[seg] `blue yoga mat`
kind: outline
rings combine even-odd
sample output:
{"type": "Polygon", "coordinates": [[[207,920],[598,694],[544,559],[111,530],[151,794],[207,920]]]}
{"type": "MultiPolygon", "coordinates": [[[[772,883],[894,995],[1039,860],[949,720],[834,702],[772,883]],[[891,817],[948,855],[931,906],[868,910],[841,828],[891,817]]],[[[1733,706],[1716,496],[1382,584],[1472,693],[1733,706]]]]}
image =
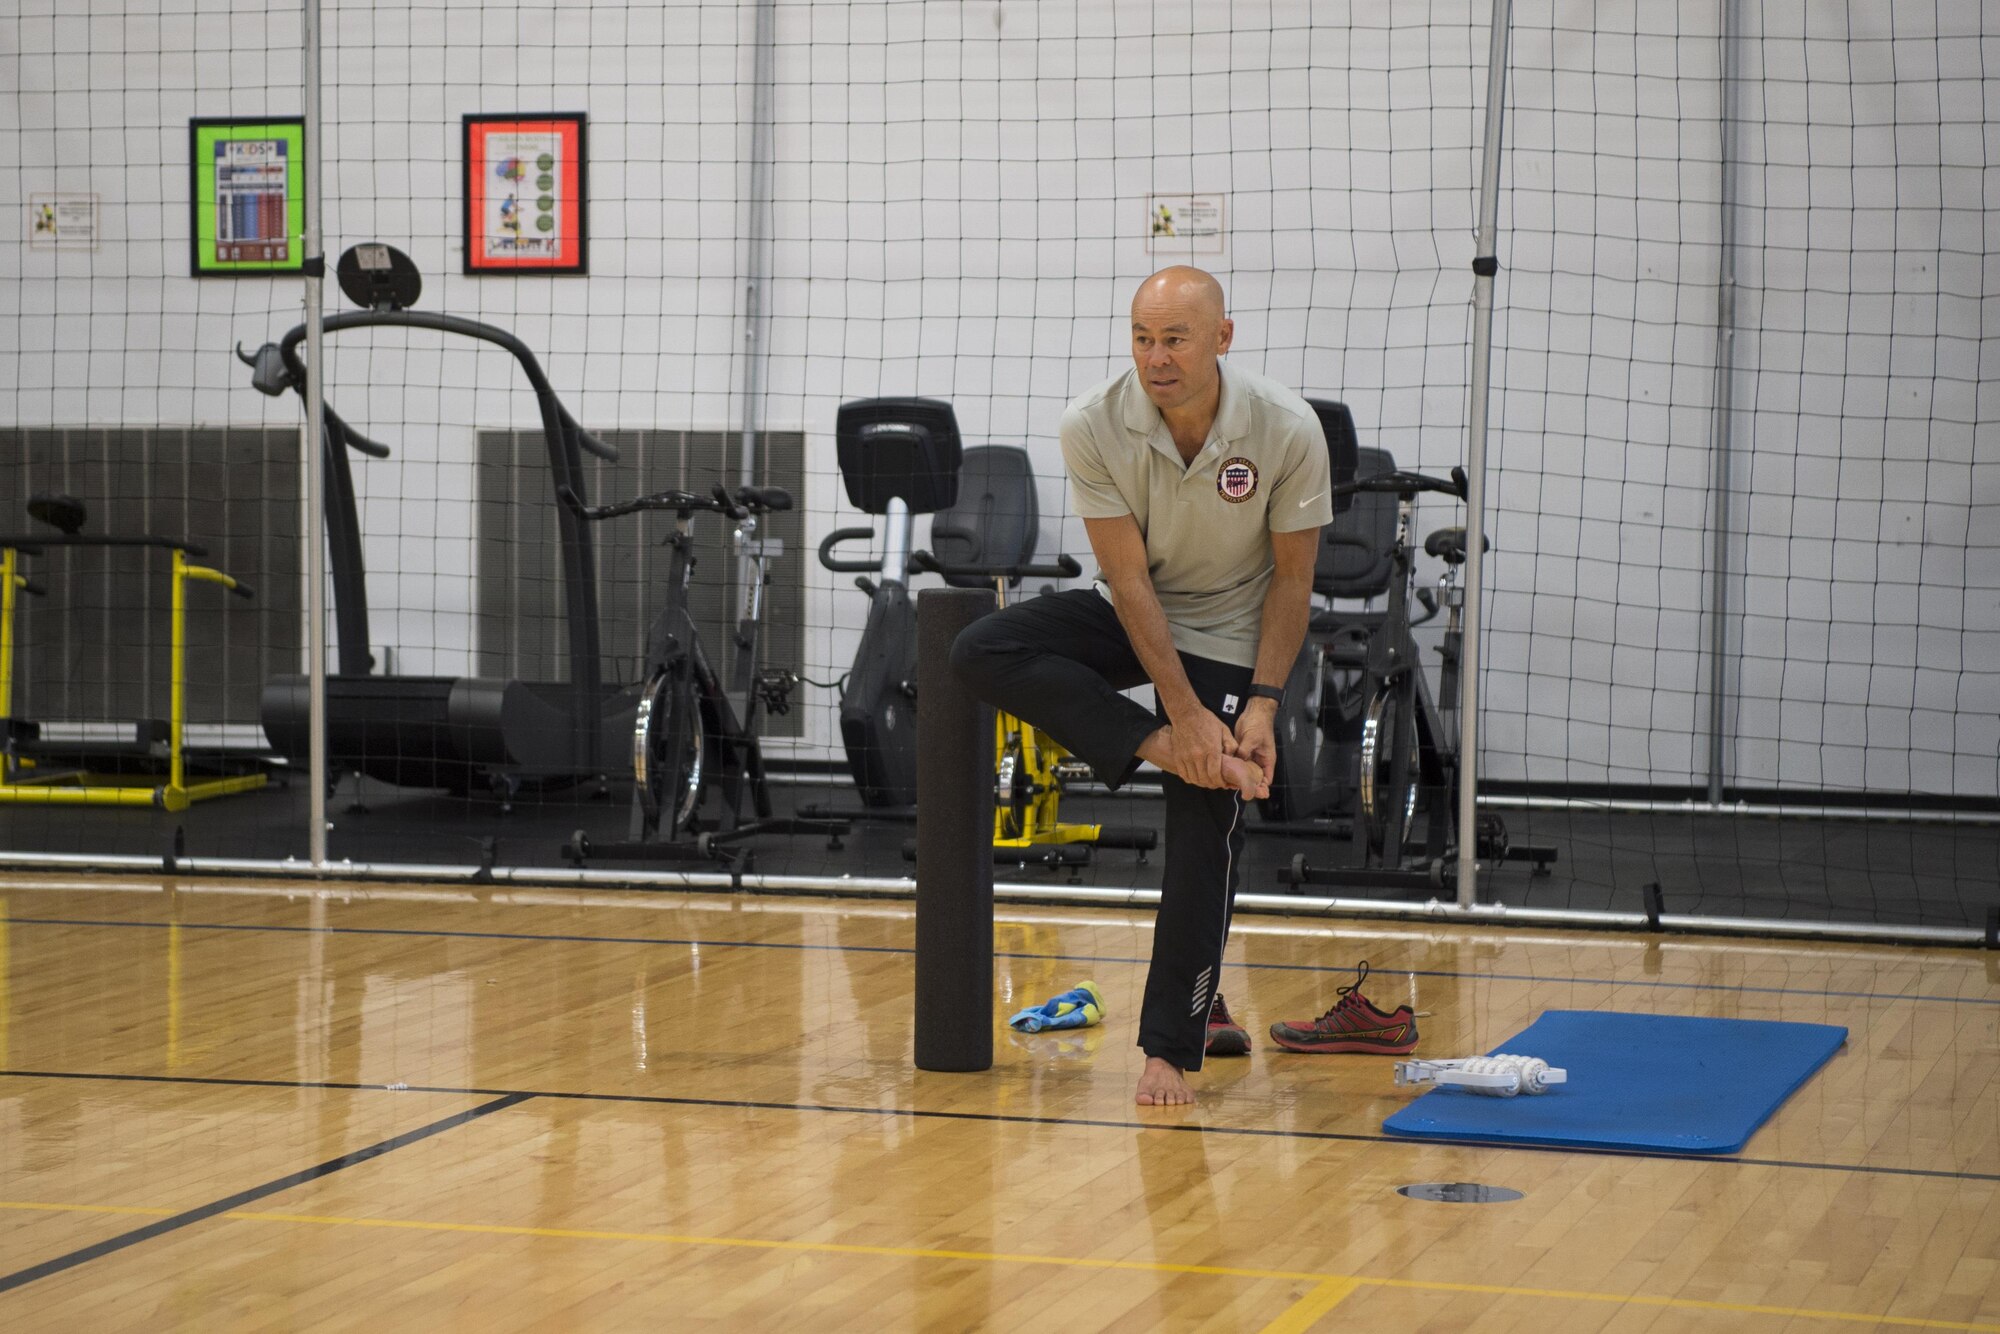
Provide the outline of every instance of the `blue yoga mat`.
{"type": "Polygon", "coordinates": [[[1388,1133],[1425,1138],[1639,1149],[1688,1153],[1732,1153],[1740,1150],[1757,1128],[1843,1044],[1847,1028],[1817,1024],[1582,1011],[1550,1011],[1492,1052],[1538,1057],[1567,1071],[1568,1082],[1542,1095],[1502,1099],[1440,1088],[1425,1094],[1383,1122],[1388,1133]]]}

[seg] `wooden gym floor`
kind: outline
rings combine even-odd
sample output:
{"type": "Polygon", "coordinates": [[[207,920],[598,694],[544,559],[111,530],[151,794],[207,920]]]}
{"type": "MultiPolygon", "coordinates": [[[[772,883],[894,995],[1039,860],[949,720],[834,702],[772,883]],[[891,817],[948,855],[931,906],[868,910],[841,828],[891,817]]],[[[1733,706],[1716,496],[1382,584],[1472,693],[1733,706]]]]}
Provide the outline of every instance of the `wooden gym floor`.
{"type": "Polygon", "coordinates": [[[2000,1329],[2000,959],[1989,953],[1239,919],[1224,990],[1259,1042],[1252,1057],[1210,1062],[1196,1109],[1134,1109],[1134,1011],[1151,935],[1145,913],[1004,908],[997,929],[1000,1014],[1093,977],[1112,1006],[1103,1028],[1029,1038],[1001,1029],[995,1070],[981,1075],[920,1074],[911,1068],[910,905],[886,901],[452,887],[0,878],[0,1327],[12,1329],[245,1329],[1382,1330],[2000,1329]],[[1306,1057],[1269,1048],[1263,1025],[1318,1013],[1366,956],[1375,1000],[1416,999],[1428,1055],[1484,1051],[1551,1007],[1775,1018],[1848,1025],[1850,1043],[1734,1157],[1717,1159],[1429,1145],[1383,1137],[1380,1121],[1403,1101],[1384,1057],[1306,1057]],[[1482,1205],[1419,1203],[1396,1186],[1459,1180],[1522,1190],[1521,1201],[1482,1205]]]}

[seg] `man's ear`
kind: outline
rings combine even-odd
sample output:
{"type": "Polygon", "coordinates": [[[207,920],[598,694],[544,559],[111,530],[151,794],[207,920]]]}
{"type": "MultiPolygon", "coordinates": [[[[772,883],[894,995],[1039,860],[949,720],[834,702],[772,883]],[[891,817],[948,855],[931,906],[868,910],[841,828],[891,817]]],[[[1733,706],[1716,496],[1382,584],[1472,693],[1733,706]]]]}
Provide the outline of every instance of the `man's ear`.
{"type": "Polygon", "coordinates": [[[1233,340],[1233,320],[1226,318],[1220,322],[1218,329],[1218,355],[1227,353],[1233,340]]]}

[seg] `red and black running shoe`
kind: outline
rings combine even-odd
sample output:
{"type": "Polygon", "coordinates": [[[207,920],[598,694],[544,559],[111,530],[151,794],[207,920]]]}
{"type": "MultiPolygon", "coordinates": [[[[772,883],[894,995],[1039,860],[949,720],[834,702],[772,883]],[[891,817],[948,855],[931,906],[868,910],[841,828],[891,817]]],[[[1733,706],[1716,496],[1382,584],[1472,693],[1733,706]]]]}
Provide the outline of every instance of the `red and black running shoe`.
{"type": "Polygon", "coordinates": [[[1404,1004],[1386,1013],[1364,997],[1359,989],[1369,973],[1369,963],[1362,961],[1354,984],[1339,988],[1339,1000],[1316,1020],[1296,1022],[1281,1021],[1270,1026],[1271,1037],[1282,1047],[1296,1051],[1314,1053],[1353,1053],[1408,1054],[1419,1042],[1415,1013],[1404,1004]]]}
{"type": "Polygon", "coordinates": [[[1213,999],[1207,1022],[1205,1052],[1209,1056],[1225,1056],[1248,1055],[1252,1047],[1247,1031],[1233,1020],[1223,996],[1218,992],[1213,999]]]}

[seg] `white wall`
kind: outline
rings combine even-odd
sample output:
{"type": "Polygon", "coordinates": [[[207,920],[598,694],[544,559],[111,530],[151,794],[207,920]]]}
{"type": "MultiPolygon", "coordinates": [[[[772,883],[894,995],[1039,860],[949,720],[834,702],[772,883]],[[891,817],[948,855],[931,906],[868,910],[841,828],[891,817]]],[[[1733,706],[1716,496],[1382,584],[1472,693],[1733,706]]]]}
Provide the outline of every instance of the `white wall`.
{"type": "Polygon", "coordinates": [[[2000,35],[1991,6],[1964,4],[1829,7],[1789,0],[1747,10],[1756,36],[1744,105],[1744,324],[1759,331],[1739,359],[1745,540],[1736,555],[1743,655],[1735,688],[1733,768],[1752,781],[1992,795],[2000,765],[2000,337],[2000,161],[1992,147],[2000,112],[2000,81],[1990,56],[2000,35]]]}
{"type": "Polygon", "coordinates": [[[1517,10],[1513,35],[1494,371],[1495,556],[1492,562],[1486,768],[1498,777],[1620,783],[1699,783],[1706,767],[1706,552],[1719,250],[1719,14],[1713,9],[1532,4],[1517,10]]]}
{"type": "MultiPolygon", "coordinates": [[[[1146,195],[1190,190],[1227,196],[1230,242],[1213,257],[1238,319],[1238,361],[1353,406],[1366,442],[1439,470],[1463,457],[1477,149],[1485,97],[1486,4],[1197,3],[786,3],[779,4],[766,426],[808,431],[810,538],[848,522],[829,437],[835,405],[852,396],[913,392],[953,399],[969,442],[1025,442],[1040,462],[1048,548],[1085,549],[1066,511],[1052,429],[1064,400],[1123,364],[1120,312],[1136,280],[1167,259],[1143,244],[1146,195]]],[[[2000,185],[1984,147],[2000,81],[1981,72],[1985,8],[1948,2],[1884,7],[1876,18],[1794,2],[1749,6],[1735,424],[1738,484],[1731,775],[1747,784],[2000,791],[2000,564],[1992,406],[1988,193],[2000,185]]],[[[1708,550],[1720,183],[1718,18],[1712,8],[1545,0],[1515,6],[1496,349],[1488,771],[1500,777],[1687,784],[1705,775],[1708,550]]],[[[753,13],[749,5],[447,3],[428,8],[325,5],[328,251],[379,238],[408,249],[428,276],[423,307],[494,321],[535,346],[576,415],[591,426],[728,427],[739,423],[753,13]],[[459,117],[469,111],[587,110],[590,122],[591,276],[553,279],[459,276],[459,117]]],[[[276,337],[299,318],[298,281],[187,278],[187,118],[296,112],[300,104],[295,6],[184,4],[141,15],[106,0],[20,0],[0,29],[0,199],[20,218],[30,191],[96,190],[107,237],[96,254],[49,254],[0,238],[0,424],[295,422],[297,401],[261,399],[227,349],[276,337]]],[[[361,468],[378,618],[407,671],[468,667],[474,431],[533,420],[501,354],[461,352],[423,334],[336,339],[334,402],[399,453],[361,468]]],[[[811,675],[826,679],[850,657],[865,608],[851,587],[815,571],[811,675]]],[[[820,707],[809,735],[825,754],[834,730],[820,707]]]]}

